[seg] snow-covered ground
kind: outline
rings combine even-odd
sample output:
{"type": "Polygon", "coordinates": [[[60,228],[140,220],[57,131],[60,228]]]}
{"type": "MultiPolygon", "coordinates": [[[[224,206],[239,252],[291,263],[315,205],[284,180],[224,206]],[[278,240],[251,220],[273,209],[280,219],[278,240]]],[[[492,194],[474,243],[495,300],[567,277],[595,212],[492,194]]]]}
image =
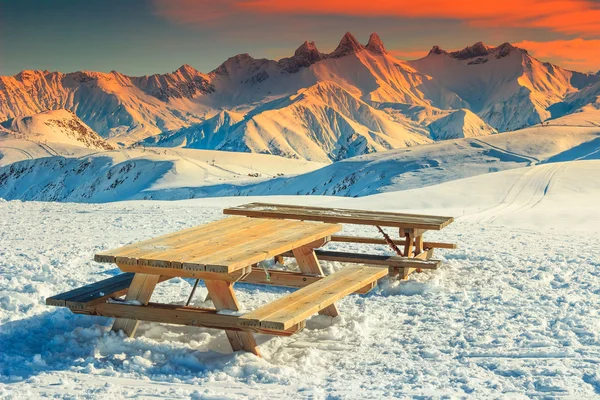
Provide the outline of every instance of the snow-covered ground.
{"type": "Polygon", "coordinates": [[[228,152],[192,149],[155,147],[101,151],[57,143],[38,143],[26,140],[0,139],[0,197],[8,199],[86,202],[105,202],[125,200],[174,200],[204,197],[313,194],[359,196],[424,187],[463,178],[538,164],[600,158],[600,127],[595,123],[600,117],[600,110],[589,110],[552,120],[549,126],[536,126],[515,131],[481,137],[469,137],[364,155],[329,164],[290,159],[266,154],[228,152]]]}
{"type": "MultiPolygon", "coordinates": [[[[221,208],[259,198],[222,198],[161,202],[134,201],[103,204],[46,203],[13,201],[0,203],[0,398],[36,398],[42,395],[73,398],[277,398],[490,398],[565,397],[586,399],[600,396],[600,251],[600,211],[596,205],[600,196],[600,160],[539,165],[493,173],[408,191],[386,193],[354,199],[316,196],[262,197],[262,201],[436,213],[457,216],[457,221],[441,232],[430,232],[427,238],[459,243],[460,248],[437,253],[444,262],[442,269],[412,275],[406,283],[381,281],[379,287],[368,295],[350,296],[338,302],[342,315],[334,320],[318,315],[309,320],[305,330],[289,338],[258,336],[264,359],[243,353],[229,354],[223,331],[143,323],[137,338],[127,339],[108,332],[109,319],[72,315],[68,310],[44,306],[45,297],[119,273],[117,268],[90,261],[95,252],[221,218],[221,208]]],[[[238,284],[239,300],[250,310],[281,295],[288,290],[238,284]]],[[[175,278],[158,286],[156,300],[183,303],[191,289],[191,281],[175,278]]],[[[335,243],[330,248],[360,250],[359,245],[335,243]]],[[[375,230],[355,227],[355,233],[376,236],[375,230]]],[[[338,263],[323,263],[328,272],[345,267],[338,263]]],[[[206,291],[200,288],[195,305],[211,306],[201,301],[206,291]]],[[[388,252],[384,246],[374,246],[377,252],[388,252]]]]}

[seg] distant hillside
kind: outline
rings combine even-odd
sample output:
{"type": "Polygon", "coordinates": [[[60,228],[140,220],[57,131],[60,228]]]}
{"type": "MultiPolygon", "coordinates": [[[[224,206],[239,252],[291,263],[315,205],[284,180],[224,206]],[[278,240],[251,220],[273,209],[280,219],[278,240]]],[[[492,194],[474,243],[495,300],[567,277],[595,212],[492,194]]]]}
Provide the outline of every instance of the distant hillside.
{"type": "Polygon", "coordinates": [[[114,146],[108,143],[100,136],[78,118],[72,111],[60,109],[46,111],[30,116],[11,119],[0,124],[4,129],[6,134],[13,135],[18,138],[30,140],[37,142],[49,142],[66,144],[85,147],[93,149],[106,150],[114,149],[114,146]]]}

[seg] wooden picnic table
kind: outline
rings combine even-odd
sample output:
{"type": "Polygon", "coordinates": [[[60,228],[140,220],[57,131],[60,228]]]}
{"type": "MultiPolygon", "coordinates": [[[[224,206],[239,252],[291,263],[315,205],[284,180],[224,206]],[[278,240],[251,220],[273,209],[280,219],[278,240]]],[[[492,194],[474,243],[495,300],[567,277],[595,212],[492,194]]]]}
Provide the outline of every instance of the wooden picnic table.
{"type": "MultiPolygon", "coordinates": [[[[405,279],[413,272],[425,269],[435,269],[442,263],[437,260],[432,260],[434,248],[443,248],[452,249],[457,248],[455,244],[435,242],[425,242],[423,236],[428,230],[441,230],[453,222],[453,217],[347,209],[274,204],[264,203],[251,203],[225,209],[223,214],[265,219],[313,221],[328,223],[365,225],[373,226],[382,237],[366,237],[335,235],[331,237],[331,242],[350,242],[355,243],[388,245],[397,255],[392,257],[360,253],[362,254],[321,250],[315,251],[320,260],[363,264],[386,265],[390,268],[390,274],[405,279]],[[393,239],[382,227],[394,228],[398,229],[398,239],[393,239]]],[[[277,261],[282,262],[282,257],[292,255],[288,252],[277,256],[277,261]]]]}
{"type": "Polygon", "coordinates": [[[224,329],[234,351],[244,350],[259,354],[253,335],[254,332],[278,335],[291,335],[304,327],[304,321],[316,312],[332,316],[339,315],[334,302],[351,293],[365,293],[376,285],[377,280],[387,275],[387,269],[375,267],[349,267],[325,277],[314,250],[327,243],[333,234],[342,228],[337,224],[240,217],[234,216],[218,221],[104,252],[95,256],[96,261],[116,264],[124,273],[109,279],[48,298],[46,304],[69,307],[73,312],[117,318],[111,329],[133,336],[141,320],[224,329]],[[203,279],[215,309],[209,309],[149,302],[156,285],[173,277],[203,279]],[[242,315],[231,314],[241,309],[233,289],[233,284],[237,281],[298,287],[298,290],[260,308],[242,315]],[[287,252],[296,258],[300,272],[264,271],[257,267],[257,263],[287,252]],[[125,294],[124,300],[116,299],[125,294]]]}

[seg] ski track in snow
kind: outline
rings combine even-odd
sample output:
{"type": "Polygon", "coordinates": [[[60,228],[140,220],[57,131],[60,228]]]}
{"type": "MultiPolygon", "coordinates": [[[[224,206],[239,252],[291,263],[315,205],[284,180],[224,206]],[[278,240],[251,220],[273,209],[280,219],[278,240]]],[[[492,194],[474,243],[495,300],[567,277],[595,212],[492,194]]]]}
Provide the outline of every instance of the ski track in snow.
{"type": "Polygon", "coordinates": [[[5,149],[9,149],[14,150],[23,154],[28,158],[26,159],[34,159],[34,157],[27,151],[20,148],[15,147],[11,147],[5,146],[3,144],[2,148],[5,149]]]}
{"type": "Polygon", "coordinates": [[[493,145],[478,138],[471,139],[485,146],[511,156],[524,159],[524,161],[529,162],[529,166],[535,165],[541,161],[536,158],[522,154],[510,151],[506,149],[493,145]]]}
{"type": "Polygon", "coordinates": [[[516,213],[520,211],[533,208],[544,198],[551,188],[554,178],[559,176],[568,167],[567,163],[544,164],[534,168],[528,168],[517,180],[511,187],[505,197],[500,204],[475,214],[464,217],[467,220],[482,222],[493,222],[505,215],[516,213]]]}
{"type": "MultiPolygon", "coordinates": [[[[342,315],[333,320],[323,316],[311,317],[305,330],[291,337],[257,336],[264,359],[243,353],[229,354],[223,331],[142,322],[139,336],[131,340],[109,332],[110,319],[75,315],[66,309],[45,306],[45,297],[120,273],[116,267],[92,262],[93,253],[222,218],[221,210],[202,200],[180,202],[125,202],[99,205],[10,201],[0,204],[0,398],[35,398],[43,396],[95,398],[197,398],[201,399],[274,398],[472,398],[569,397],[586,399],[600,396],[600,308],[600,258],[597,235],[568,234],[569,241],[556,240],[564,231],[507,228],[476,220],[459,220],[442,231],[429,233],[428,240],[458,242],[461,248],[437,252],[444,263],[442,269],[412,275],[409,281],[390,283],[383,279],[373,293],[346,297],[338,303],[342,315]]],[[[509,206],[517,195],[530,199],[518,205],[535,203],[559,171],[550,166],[520,180],[506,198],[509,206]]],[[[289,290],[240,284],[236,288],[240,302],[249,310],[272,300],[289,290]]],[[[194,281],[175,278],[158,286],[153,302],[184,303],[194,281]]],[[[357,244],[331,243],[331,250],[354,251],[365,249],[357,244]]],[[[193,305],[211,307],[211,303],[202,301],[207,291],[199,286],[193,305]]],[[[369,227],[347,227],[345,234],[373,235],[369,227]]],[[[327,274],[344,267],[340,263],[324,263],[327,274]]],[[[385,246],[374,246],[375,251],[390,254],[385,246]]]]}

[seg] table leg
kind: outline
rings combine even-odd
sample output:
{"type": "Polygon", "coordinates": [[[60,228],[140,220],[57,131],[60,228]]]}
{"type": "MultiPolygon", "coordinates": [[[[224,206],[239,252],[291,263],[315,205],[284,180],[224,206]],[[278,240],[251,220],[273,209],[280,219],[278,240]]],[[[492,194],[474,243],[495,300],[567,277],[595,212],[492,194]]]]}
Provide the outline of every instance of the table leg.
{"type": "MultiPolygon", "coordinates": [[[[221,310],[225,309],[237,311],[240,309],[239,304],[233,291],[233,283],[231,282],[214,280],[205,280],[205,284],[211,299],[216,309],[221,310]]],[[[247,332],[225,330],[226,334],[232,347],[233,351],[245,350],[254,354],[260,356],[255,340],[252,334],[247,332]]]]}
{"type": "MultiPolygon", "coordinates": [[[[313,248],[311,247],[301,247],[293,250],[293,254],[296,259],[301,272],[305,274],[311,274],[320,276],[324,276],[324,274],[313,248]]],[[[339,312],[335,304],[332,304],[319,312],[319,314],[335,317],[339,315],[339,312]]]]}
{"type": "MultiPolygon", "coordinates": [[[[144,305],[147,305],[153,292],[155,287],[159,280],[160,276],[140,273],[136,273],[133,278],[125,298],[125,301],[137,301],[144,305]]],[[[129,337],[133,337],[135,334],[139,324],[138,320],[127,319],[123,318],[117,318],[113,324],[112,331],[118,332],[120,329],[129,337]]]]}

